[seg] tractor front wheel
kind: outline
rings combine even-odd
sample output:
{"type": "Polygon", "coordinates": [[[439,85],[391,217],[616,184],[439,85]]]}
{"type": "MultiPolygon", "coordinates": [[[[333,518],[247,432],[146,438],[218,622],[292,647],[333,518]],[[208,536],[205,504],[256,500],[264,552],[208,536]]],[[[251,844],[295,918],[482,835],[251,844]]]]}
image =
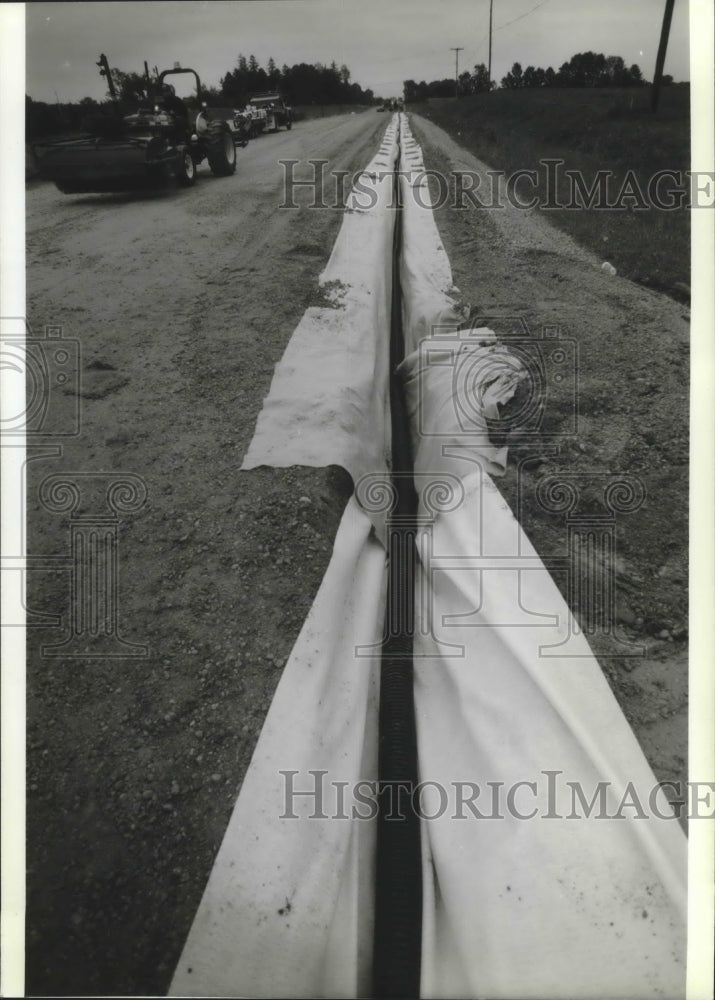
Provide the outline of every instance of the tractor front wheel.
{"type": "Polygon", "coordinates": [[[181,186],[192,186],[196,180],[196,166],[189,148],[183,148],[180,153],[180,157],[176,172],[177,178],[181,186]]]}
{"type": "Polygon", "coordinates": [[[208,127],[206,143],[207,147],[207,157],[210,168],[214,176],[228,176],[234,173],[236,169],[236,151],[232,136],[229,130],[222,121],[213,121],[208,123],[208,127]]]}

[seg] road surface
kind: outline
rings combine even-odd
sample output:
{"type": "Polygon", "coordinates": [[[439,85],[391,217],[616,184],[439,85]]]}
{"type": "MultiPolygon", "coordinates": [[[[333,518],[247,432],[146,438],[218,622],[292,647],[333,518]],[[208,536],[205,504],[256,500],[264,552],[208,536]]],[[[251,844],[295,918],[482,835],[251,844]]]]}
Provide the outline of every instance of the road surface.
{"type": "MultiPolygon", "coordinates": [[[[60,642],[66,634],[70,584],[68,571],[37,571],[30,581],[32,609],[63,616],[63,627],[31,629],[28,674],[29,807],[28,992],[161,993],[165,991],[283,665],[318,589],[351,483],[342,469],[238,472],[275,366],[306,307],[318,297],[318,280],[342,221],[341,209],[285,209],[282,159],[297,159],[296,177],[313,177],[309,159],[324,159],[329,171],[358,171],[370,160],[387,123],[386,116],[367,112],[302,122],[240,148],[235,176],[215,179],[203,165],[195,187],[151,194],[63,196],[51,184],[33,183],[27,189],[28,319],[36,336],[48,325],[61,326],[63,339],[80,341],[80,435],[62,439],[62,456],[30,463],[30,552],[69,556],[69,521],[36,500],[36,486],[59,472],[87,486],[86,473],[139,476],[146,488],[146,504],[118,519],[118,631],[123,641],[149,646],[147,658],[50,658],[39,655],[39,646],[60,642]]],[[[72,396],[56,393],[47,421],[70,419],[72,396]]],[[[335,205],[337,187],[326,184],[324,204],[335,205]]],[[[312,202],[312,192],[297,188],[295,204],[312,202]]]]}

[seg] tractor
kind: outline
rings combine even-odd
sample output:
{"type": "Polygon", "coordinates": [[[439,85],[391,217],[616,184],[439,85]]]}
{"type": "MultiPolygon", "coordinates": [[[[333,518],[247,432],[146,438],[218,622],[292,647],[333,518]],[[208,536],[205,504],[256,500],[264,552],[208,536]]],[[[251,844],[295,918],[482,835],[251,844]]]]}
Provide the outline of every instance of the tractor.
{"type": "Polygon", "coordinates": [[[279,93],[265,93],[252,96],[246,108],[246,112],[252,118],[257,131],[278,131],[280,125],[284,125],[287,130],[292,129],[292,109],[279,93]]]}
{"type": "MultiPolygon", "coordinates": [[[[148,81],[149,101],[144,103],[132,114],[97,115],[91,123],[88,134],[77,138],[56,140],[47,144],[38,164],[41,176],[54,182],[62,193],[106,192],[160,186],[173,176],[183,187],[195,184],[197,166],[206,158],[214,176],[230,176],[236,170],[236,150],[230,125],[202,103],[201,81],[194,69],[174,68],[160,73],[155,81],[148,81]],[[194,74],[198,111],[191,111],[175,93],[167,78],[179,74],[194,74]]],[[[107,78],[116,111],[118,105],[106,58],[102,55],[100,63],[107,78]]]]}

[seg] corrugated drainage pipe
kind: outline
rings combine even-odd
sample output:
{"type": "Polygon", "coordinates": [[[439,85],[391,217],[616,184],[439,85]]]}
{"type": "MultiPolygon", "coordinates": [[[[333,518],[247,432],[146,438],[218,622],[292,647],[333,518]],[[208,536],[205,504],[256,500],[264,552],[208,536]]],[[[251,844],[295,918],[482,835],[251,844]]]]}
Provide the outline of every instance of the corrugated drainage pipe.
{"type": "Polygon", "coordinates": [[[418,998],[420,986],[422,917],[422,877],[419,816],[412,798],[418,781],[412,658],[415,574],[416,495],[414,487],[409,425],[402,387],[394,372],[404,355],[400,269],[402,234],[402,208],[400,204],[399,175],[401,152],[398,132],[398,152],[394,191],[395,220],[392,261],[392,304],[390,342],[390,394],[392,445],[392,485],[396,500],[388,525],[388,573],[386,625],[381,658],[378,773],[379,781],[373,977],[374,998],[418,998]]]}

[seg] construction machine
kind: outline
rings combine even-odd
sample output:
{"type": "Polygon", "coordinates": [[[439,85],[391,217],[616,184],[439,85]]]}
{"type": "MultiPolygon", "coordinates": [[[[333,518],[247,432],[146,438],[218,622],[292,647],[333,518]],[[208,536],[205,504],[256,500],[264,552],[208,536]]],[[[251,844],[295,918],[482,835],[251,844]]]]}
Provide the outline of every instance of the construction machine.
{"type": "Polygon", "coordinates": [[[195,183],[197,166],[206,159],[214,176],[229,176],[236,170],[236,149],[230,125],[203,103],[200,78],[194,69],[176,67],[162,72],[153,81],[147,76],[147,98],[134,113],[125,115],[120,113],[106,57],[102,55],[99,63],[102,75],[106,76],[113,101],[113,114],[95,116],[88,132],[82,136],[43,143],[43,150],[37,150],[40,176],[53,182],[64,193],[121,191],[136,188],[160,186],[173,176],[182,185],[189,186],[195,183]],[[175,93],[167,78],[182,74],[192,74],[195,80],[197,110],[191,110],[175,93]]]}

